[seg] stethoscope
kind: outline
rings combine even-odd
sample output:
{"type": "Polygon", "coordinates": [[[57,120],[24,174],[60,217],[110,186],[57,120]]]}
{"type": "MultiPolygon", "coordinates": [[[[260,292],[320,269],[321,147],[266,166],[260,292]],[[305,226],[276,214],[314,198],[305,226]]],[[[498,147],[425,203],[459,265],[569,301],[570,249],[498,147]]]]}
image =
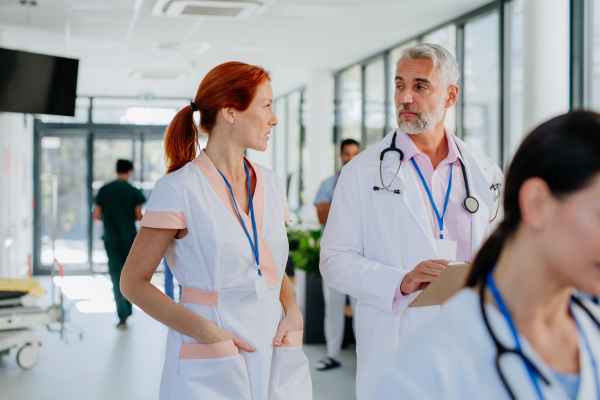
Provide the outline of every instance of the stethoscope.
{"type": "MultiPolygon", "coordinates": [[[[523,361],[535,387],[539,398],[543,400],[543,396],[540,388],[537,382],[537,376],[546,386],[550,386],[549,380],[522,351],[515,328],[510,317],[503,312],[504,303],[498,292],[490,272],[480,287],[480,306],[484,322],[489,333],[496,347],[497,352],[495,360],[495,366],[499,376],[509,395],[512,400],[517,400],[500,366],[500,360],[503,355],[508,354],[514,354],[520,357],[523,361]],[[516,347],[513,349],[506,348],[497,338],[492,329],[485,311],[485,292],[486,286],[490,286],[491,291],[495,298],[497,304],[509,324],[517,343],[516,347]]],[[[581,308],[589,317],[600,330],[600,323],[588,308],[584,305],[580,299],[575,296],[571,296],[571,302],[581,308]]],[[[596,387],[598,395],[600,396],[600,383],[598,380],[598,375],[597,366],[593,358],[589,344],[583,333],[579,324],[576,320],[579,329],[588,348],[594,369],[594,373],[596,380],[596,387]]]]}
{"type": "MultiPolygon", "coordinates": [[[[380,154],[380,163],[379,172],[382,187],[374,186],[373,191],[386,190],[391,193],[400,194],[400,190],[399,189],[390,190],[398,175],[404,158],[404,154],[400,149],[396,147],[396,140],[397,132],[394,132],[393,138],[389,147],[384,149],[380,154]],[[384,185],[382,174],[382,164],[385,154],[390,151],[396,152],[399,154],[400,162],[393,179],[389,185],[384,185]]],[[[462,204],[464,209],[472,214],[478,211],[479,207],[479,203],[477,199],[471,196],[470,189],[465,166],[460,158],[459,159],[464,179],[466,191],[466,197],[462,204]]],[[[499,190],[500,184],[495,184],[493,188],[495,190],[499,190]]],[[[462,154],[458,148],[459,153],[462,158],[462,154]]]]}

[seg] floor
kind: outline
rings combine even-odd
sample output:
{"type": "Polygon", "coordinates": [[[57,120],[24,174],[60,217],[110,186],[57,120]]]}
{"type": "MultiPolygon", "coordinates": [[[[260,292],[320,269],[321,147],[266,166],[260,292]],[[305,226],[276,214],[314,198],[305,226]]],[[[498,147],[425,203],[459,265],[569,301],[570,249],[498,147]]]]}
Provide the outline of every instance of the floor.
{"type": "MultiPolygon", "coordinates": [[[[66,300],[71,306],[71,321],[84,330],[83,340],[79,341],[76,335],[71,335],[68,343],[62,342],[58,333],[50,332],[44,327],[34,328],[39,332],[41,344],[39,363],[30,371],[22,371],[15,362],[16,349],[0,359],[0,395],[1,399],[90,400],[146,400],[157,399],[164,354],[164,346],[167,329],[140,310],[136,308],[126,331],[117,330],[110,281],[100,274],[94,277],[70,277],[63,281],[64,292],[70,296],[66,300]]],[[[313,369],[317,362],[325,353],[325,345],[303,345],[311,366],[314,400],[350,400],[355,398],[354,383],[356,368],[356,356],[353,349],[343,350],[342,355],[342,367],[333,371],[320,372],[313,369]]],[[[155,285],[161,287],[162,275],[157,275],[155,285]]],[[[43,286],[50,288],[50,279],[42,279],[43,286]]],[[[40,299],[42,304],[50,302],[50,296],[40,299]]]]}

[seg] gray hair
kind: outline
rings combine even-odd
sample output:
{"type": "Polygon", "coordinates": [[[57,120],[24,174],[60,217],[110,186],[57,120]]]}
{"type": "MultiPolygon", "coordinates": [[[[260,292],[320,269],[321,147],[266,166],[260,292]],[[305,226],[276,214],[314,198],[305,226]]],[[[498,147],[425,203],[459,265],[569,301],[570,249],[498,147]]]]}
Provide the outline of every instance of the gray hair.
{"type": "Polygon", "coordinates": [[[398,66],[400,63],[406,59],[416,60],[423,59],[427,59],[432,60],[438,71],[438,76],[443,86],[446,87],[449,85],[456,85],[460,75],[458,64],[454,58],[447,49],[440,45],[427,43],[423,43],[404,49],[396,65],[398,66]]]}

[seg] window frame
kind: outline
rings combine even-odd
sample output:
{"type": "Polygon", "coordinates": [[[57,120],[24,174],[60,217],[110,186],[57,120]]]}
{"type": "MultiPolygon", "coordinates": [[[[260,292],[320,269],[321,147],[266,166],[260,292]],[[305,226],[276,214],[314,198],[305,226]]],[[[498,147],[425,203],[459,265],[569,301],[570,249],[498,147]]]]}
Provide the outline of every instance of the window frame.
{"type": "MultiPolygon", "coordinates": [[[[390,59],[390,52],[394,49],[416,40],[418,43],[422,43],[425,36],[450,25],[456,25],[456,58],[460,68],[461,78],[458,83],[459,93],[456,108],[456,136],[462,139],[464,131],[464,59],[465,38],[464,31],[466,24],[494,12],[498,12],[499,20],[499,41],[498,45],[499,53],[499,109],[498,130],[499,162],[501,169],[507,164],[509,136],[510,109],[509,105],[510,89],[510,7],[514,0],[497,0],[489,3],[464,14],[458,17],[435,26],[416,35],[410,37],[383,51],[378,52],[338,70],[334,74],[335,89],[334,96],[334,127],[332,137],[333,143],[337,146],[342,139],[342,134],[340,76],[345,70],[359,64],[363,71],[361,84],[362,92],[362,124],[363,128],[361,146],[366,143],[365,112],[366,90],[364,72],[366,65],[370,62],[383,56],[384,60],[385,91],[386,113],[390,109],[392,100],[391,85],[389,73],[393,60],[390,59]]],[[[386,118],[382,139],[392,129],[388,118],[386,118]]],[[[589,0],[571,0],[575,1],[591,1],[589,0]]],[[[336,161],[336,168],[340,163],[336,161]]]]}

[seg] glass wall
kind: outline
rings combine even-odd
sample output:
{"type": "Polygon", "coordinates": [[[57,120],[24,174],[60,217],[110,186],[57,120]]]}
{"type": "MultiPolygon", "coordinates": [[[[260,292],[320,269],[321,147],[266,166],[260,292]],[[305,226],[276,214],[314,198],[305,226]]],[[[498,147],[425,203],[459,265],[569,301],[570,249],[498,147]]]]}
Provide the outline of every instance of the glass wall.
{"type": "Polygon", "coordinates": [[[385,109],[385,68],[384,57],[382,56],[368,63],[365,67],[365,131],[365,140],[364,148],[368,148],[380,141],[384,135],[386,114],[385,109]]]}
{"type": "Polygon", "coordinates": [[[464,141],[485,154],[500,164],[499,114],[500,98],[499,77],[500,79],[498,12],[493,13],[470,22],[465,25],[463,94],[464,104],[464,122],[463,137],[464,141]]]}
{"type": "MultiPolygon", "coordinates": [[[[336,87],[336,117],[337,140],[348,137],[365,139],[364,148],[368,147],[384,138],[386,126],[393,129],[397,127],[396,109],[393,97],[397,62],[403,50],[418,43],[434,43],[444,46],[457,60],[461,74],[459,81],[459,97],[457,103],[447,111],[445,126],[450,131],[503,166],[504,162],[519,144],[522,138],[523,70],[522,64],[523,40],[523,0],[506,1],[494,2],[423,34],[406,40],[399,45],[376,56],[350,66],[337,72],[336,87]],[[501,29],[500,23],[501,17],[508,21],[508,29],[501,29]],[[387,110],[387,121],[381,121],[381,107],[387,110]],[[501,76],[510,77],[502,89],[501,76]],[[500,118],[501,105],[509,105],[504,107],[504,119],[500,118]],[[507,63],[500,65],[503,58],[507,63]]],[[[600,94],[600,57],[598,63],[598,85],[600,94]]],[[[600,11],[598,17],[600,28],[600,11]]]]}
{"type": "Polygon", "coordinates": [[[278,124],[272,131],[272,137],[274,149],[273,156],[274,171],[283,179],[286,185],[286,191],[290,210],[295,211],[299,210],[303,203],[303,189],[302,174],[305,124],[304,111],[306,107],[304,89],[299,89],[278,98],[274,100],[274,111],[278,120],[278,124]]]}
{"type": "Polygon", "coordinates": [[[339,78],[339,97],[340,141],[349,138],[361,141],[362,137],[362,65],[355,65],[341,72],[339,78]]]}

